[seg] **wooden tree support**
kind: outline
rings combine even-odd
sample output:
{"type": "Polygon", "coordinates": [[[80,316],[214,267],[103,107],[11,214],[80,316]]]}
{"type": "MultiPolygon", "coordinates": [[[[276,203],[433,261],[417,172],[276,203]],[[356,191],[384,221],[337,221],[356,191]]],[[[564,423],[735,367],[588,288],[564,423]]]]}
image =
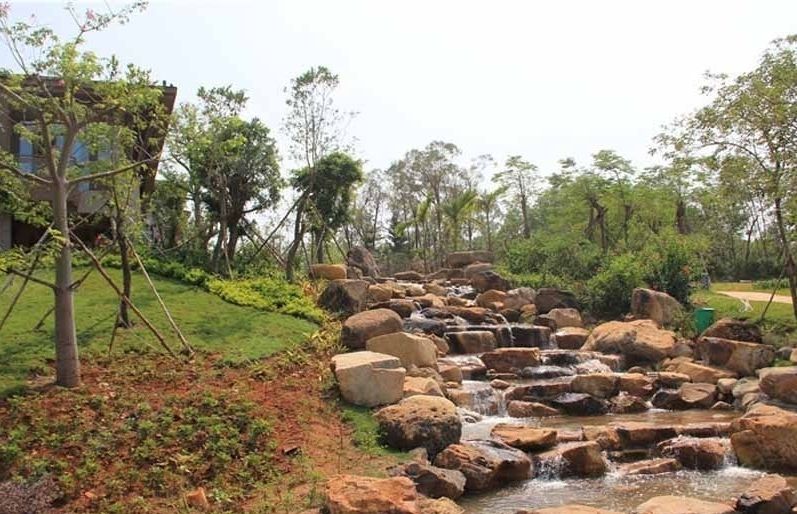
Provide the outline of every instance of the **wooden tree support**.
{"type": "Polygon", "coordinates": [[[97,270],[116,293],[119,298],[132,310],[154,335],[161,345],[171,357],[178,359],[178,357],[169,346],[163,336],[157,329],[129,299],[122,292],[107,273],[97,258],[79,237],[70,231],[71,236],[92,261],[97,270]]]}
{"type": "MultiPolygon", "coordinates": [[[[42,235],[32,249],[32,252],[35,252],[33,260],[28,268],[28,272],[24,276],[24,280],[11,302],[5,314],[0,322],[0,330],[1,330],[13,311],[19,299],[23,293],[28,283],[32,280],[32,276],[38,265],[41,255],[41,245],[49,238],[49,227],[42,235]]],[[[15,273],[14,270],[8,270],[9,274],[15,273]]]]}

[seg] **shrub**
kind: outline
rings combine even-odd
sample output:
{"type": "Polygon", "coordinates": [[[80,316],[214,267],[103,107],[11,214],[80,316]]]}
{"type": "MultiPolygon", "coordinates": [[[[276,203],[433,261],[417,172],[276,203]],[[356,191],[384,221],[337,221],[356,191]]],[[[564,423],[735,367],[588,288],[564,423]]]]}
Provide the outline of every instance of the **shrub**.
{"type": "Polygon", "coordinates": [[[690,282],[699,279],[703,267],[699,259],[699,252],[695,242],[682,237],[664,237],[651,245],[643,251],[642,258],[646,268],[644,279],[651,288],[668,293],[683,304],[688,303],[691,290],[690,282]]]}
{"type": "Polygon", "coordinates": [[[520,275],[527,274],[535,274],[559,276],[569,279],[580,280],[585,280],[593,276],[600,268],[604,261],[604,257],[599,247],[588,240],[574,240],[559,236],[546,236],[538,235],[530,239],[518,241],[511,244],[507,250],[505,258],[507,268],[511,273],[520,275]]]}
{"type": "Polygon", "coordinates": [[[252,307],[263,310],[277,312],[306,319],[320,323],[324,318],[324,313],[305,295],[300,287],[280,279],[263,277],[254,279],[231,280],[211,279],[207,282],[208,291],[233,304],[252,307]]]}
{"type": "Polygon", "coordinates": [[[615,318],[620,316],[630,310],[630,302],[633,289],[642,285],[645,272],[638,256],[631,254],[626,254],[616,257],[601,271],[586,283],[585,303],[593,314],[606,317],[615,318]]]}

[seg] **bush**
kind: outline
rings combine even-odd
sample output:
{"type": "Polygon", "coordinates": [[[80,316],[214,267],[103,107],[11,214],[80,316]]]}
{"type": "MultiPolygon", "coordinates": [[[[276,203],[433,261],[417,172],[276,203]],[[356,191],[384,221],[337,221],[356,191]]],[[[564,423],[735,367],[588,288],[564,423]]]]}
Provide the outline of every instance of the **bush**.
{"type": "Polygon", "coordinates": [[[601,271],[587,282],[584,297],[589,311],[596,315],[611,318],[619,317],[630,310],[630,302],[633,289],[644,284],[643,279],[645,272],[638,256],[631,254],[625,254],[615,258],[601,271]]]}
{"type": "Polygon", "coordinates": [[[207,286],[210,292],[231,303],[294,316],[320,323],[324,318],[324,313],[314,303],[310,298],[305,295],[300,287],[280,279],[264,277],[253,279],[230,280],[212,279],[208,281],[207,286]]]}
{"type": "Polygon", "coordinates": [[[595,275],[604,263],[604,257],[599,247],[588,240],[573,240],[563,237],[537,235],[530,239],[517,241],[511,244],[507,250],[505,258],[507,268],[511,273],[520,275],[529,274],[536,274],[558,276],[574,280],[586,280],[595,275]]]}
{"type": "Polygon", "coordinates": [[[668,293],[684,305],[688,303],[691,290],[691,282],[698,280],[703,269],[702,264],[699,260],[699,250],[696,243],[685,238],[677,237],[665,237],[655,242],[643,251],[642,258],[646,268],[644,279],[651,288],[668,293]]]}

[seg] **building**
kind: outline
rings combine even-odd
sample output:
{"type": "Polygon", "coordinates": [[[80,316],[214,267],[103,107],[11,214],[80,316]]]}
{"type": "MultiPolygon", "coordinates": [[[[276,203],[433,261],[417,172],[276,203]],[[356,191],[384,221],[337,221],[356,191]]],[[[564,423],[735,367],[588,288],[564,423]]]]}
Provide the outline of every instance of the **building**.
{"type": "MultiPolygon", "coordinates": [[[[11,109],[0,95],[0,148],[16,156],[19,169],[31,173],[40,166],[41,157],[31,143],[16,133],[15,128],[19,123],[28,123],[29,114],[11,109]]],[[[0,212],[0,250],[8,249],[14,246],[32,246],[42,235],[42,228],[32,226],[7,214],[0,212]]],[[[68,200],[70,212],[81,215],[94,214],[107,200],[107,191],[94,184],[82,183],[71,191],[68,200]]],[[[161,130],[159,134],[137,133],[138,140],[146,143],[134,148],[129,158],[133,161],[144,160],[144,155],[160,155],[165,139],[165,131],[161,130]]],[[[153,192],[159,162],[150,162],[145,170],[139,173],[140,184],[139,198],[153,192]]],[[[95,155],[79,140],[74,146],[72,157],[77,164],[104,159],[102,155],[95,155]]],[[[175,105],[177,89],[173,86],[164,84],[156,87],[162,91],[161,101],[166,113],[171,114],[175,105]]],[[[93,240],[93,235],[108,229],[108,221],[104,220],[92,225],[83,225],[78,233],[88,242],[93,240]]],[[[52,195],[47,187],[26,182],[29,186],[32,200],[49,201],[52,195]]],[[[54,79],[46,79],[51,85],[53,94],[58,95],[58,81],[54,79]]],[[[59,143],[57,136],[53,142],[56,147],[59,143]]]]}

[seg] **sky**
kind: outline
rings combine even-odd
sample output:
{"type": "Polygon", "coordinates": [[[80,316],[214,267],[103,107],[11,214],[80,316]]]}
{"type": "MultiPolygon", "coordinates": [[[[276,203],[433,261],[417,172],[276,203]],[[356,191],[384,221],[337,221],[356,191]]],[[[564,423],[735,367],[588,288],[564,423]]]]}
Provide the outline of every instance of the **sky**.
{"type": "MultiPolygon", "coordinates": [[[[589,1],[563,0],[535,1],[361,0],[155,1],[128,23],[91,36],[89,47],[104,57],[113,54],[152,71],[155,78],[178,86],[178,101],[192,101],[199,86],[231,85],[246,90],[250,99],[247,112],[279,132],[286,110],[284,89],[291,79],[311,66],[324,65],[339,75],[341,84],[336,99],[338,108],[358,113],[346,131],[356,141],[356,155],[366,161],[365,169],[385,168],[409,150],[439,140],[456,143],[463,151],[463,161],[487,152],[500,161],[518,153],[547,173],[556,171],[559,158],[570,157],[585,165],[599,149],[611,148],[641,167],[656,163],[647,151],[662,126],[706,103],[699,90],[706,71],[734,74],[750,70],[771,39],[797,32],[797,0],[589,1]]],[[[11,19],[35,13],[38,21],[52,25],[64,36],[75,30],[61,3],[11,2],[11,19]]],[[[103,4],[74,2],[76,8],[102,10],[103,4]]],[[[10,66],[8,52],[0,49],[0,67],[10,66]]],[[[287,153],[286,138],[278,133],[281,151],[287,153]]]]}

